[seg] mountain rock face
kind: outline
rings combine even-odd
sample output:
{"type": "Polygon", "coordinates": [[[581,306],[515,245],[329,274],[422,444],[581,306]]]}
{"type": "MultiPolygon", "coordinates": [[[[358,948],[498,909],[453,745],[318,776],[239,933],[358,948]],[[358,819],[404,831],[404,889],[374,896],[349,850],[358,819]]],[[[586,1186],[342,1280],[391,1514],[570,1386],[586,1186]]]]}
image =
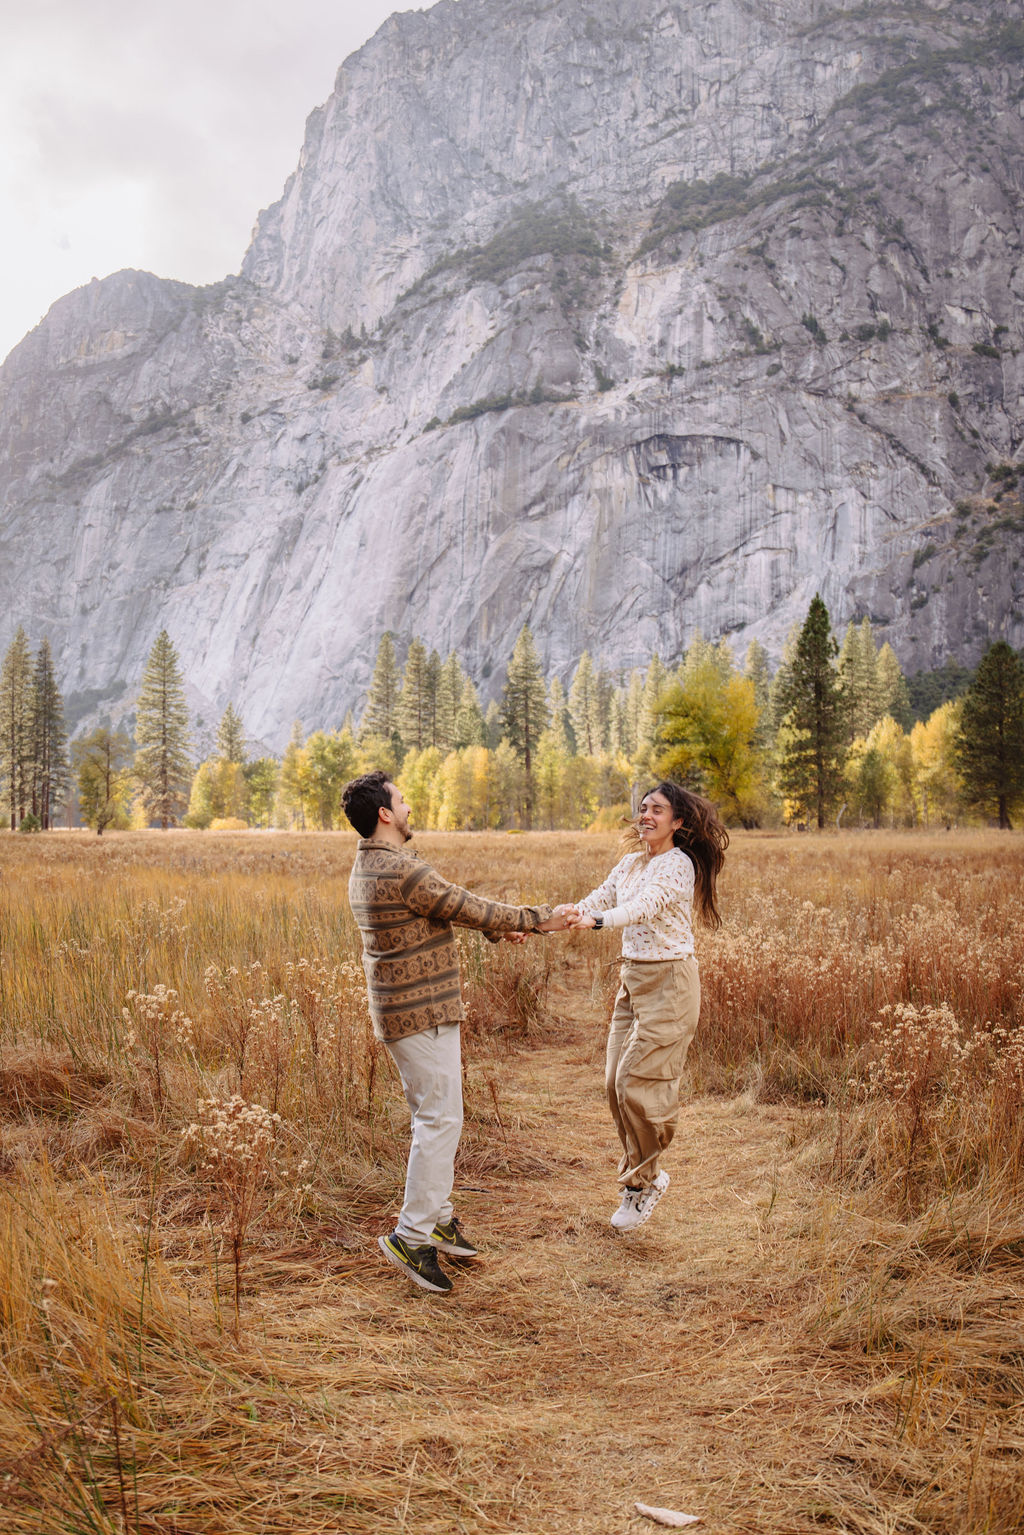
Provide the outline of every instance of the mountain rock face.
{"type": "Polygon", "coordinates": [[[340,69],[332,98],[311,116],[299,166],[276,206],[262,214],[240,275],[203,290],[126,271],[65,296],[11,355],[0,374],[0,641],[21,621],[35,642],[48,632],[74,717],[125,710],[156,632],[167,627],[191,685],[212,716],[233,700],[253,733],[280,747],[292,721],[331,726],[363,699],[383,630],[459,655],[493,693],[521,624],[530,622],[547,668],[567,679],[584,647],[610,670],[676,656],[694,633],[762,642],[773,656],[819,590],[837,627],[868,614],[909,670],[978,655],[996,637],[1024,644],[1024,520],[993,493],[992,467],[1016,461],[1024,433],[1024,88],[1024,0],[443,0],[430,11],[395,16],[340,69]]]}

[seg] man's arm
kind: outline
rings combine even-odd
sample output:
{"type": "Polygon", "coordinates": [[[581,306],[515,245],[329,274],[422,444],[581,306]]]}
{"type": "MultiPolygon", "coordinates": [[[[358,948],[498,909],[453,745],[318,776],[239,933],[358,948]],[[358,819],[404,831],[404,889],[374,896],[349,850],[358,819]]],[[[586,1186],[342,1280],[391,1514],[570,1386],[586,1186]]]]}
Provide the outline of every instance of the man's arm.
{"type": "Polygon", "coordinates": [[[431,920],[450,923],[492,933],[519,932],[554,930],[554,924],[565,927],[565,919],[556,920],[549,905],[517,906],[490,900],[445,880],[426,863],[417,863],[402,882],[400,889],[403,899],[412,911],[431,920]]]}

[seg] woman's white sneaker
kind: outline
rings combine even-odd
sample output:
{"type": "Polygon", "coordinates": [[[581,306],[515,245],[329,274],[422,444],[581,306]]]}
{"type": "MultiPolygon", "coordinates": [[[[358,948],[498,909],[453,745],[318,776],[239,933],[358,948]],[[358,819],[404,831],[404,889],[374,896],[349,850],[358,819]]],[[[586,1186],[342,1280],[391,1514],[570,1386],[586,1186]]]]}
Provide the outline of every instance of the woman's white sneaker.
{"type": "Polygon", "coordinates": [[[611,1216],[610,1223],[613,1228],[621,1230],[630,1228],[636,1224],[635,1215],[636,1205],[643,1193],[642,1188],[634,1188],[626,1186],[623,1191],[622,1201],[617,1211],[611,1216]]]}
{"type": "Polygon", "coordinates": [[[612,1218],[611,1223],[614,1228],[621,1231],[628,1231],[636,1229],[648,1220],[658,1202],[668,1187],[670,1180],[668,1173],[662,1170],[647,1188],[641,1190],[625,1189],[622,1205],[612,1218]]]}

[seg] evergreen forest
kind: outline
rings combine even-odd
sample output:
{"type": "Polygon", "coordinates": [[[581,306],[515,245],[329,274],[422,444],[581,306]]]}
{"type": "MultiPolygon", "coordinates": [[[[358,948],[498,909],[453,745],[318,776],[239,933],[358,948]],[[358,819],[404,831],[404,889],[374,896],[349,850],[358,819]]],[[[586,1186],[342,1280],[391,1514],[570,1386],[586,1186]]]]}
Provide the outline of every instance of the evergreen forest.
{"type": "Polygon", "coordinates": [[[280,759],[250,741],[241,714],[228,703],[209,751],[198,753],[178,656],[165,630],[156,638],[138,686],[133,734],[101,724],[69,741],[47,639],[34,654],[20,627],[0,668],[0,795],[9,828],[29,832],[80,823],[97,831],[138,827],[333,829],[347,827],[341,808],[342,789],[357,774],[380,767],[401,784],[419,830],[608,829],[628,818],[647,786],[666,776],[713,800],[726,822],[740,827],[947,826],[966,821],[1011,828],[1024,806],[1024,660],[1004,641],[991,645],[974,671],[954,662],[907,680],[890,645],[879,645],[869,619],[848,625],[840,643],[822,598],[816,595],[774,671],[757,641],[738,660],[725,640],[713,644],[698,635],[671,664],[654,654],[645,667],[615,673],[580,655],[567,691],[558,677],[546,678],[530,630],[524,626],[509,657],[501,694],[483,707],[477,684],[454,652],[444,659],[414,636],[403,651],[390,632],[380,638],[370,690],[360,716],[306,730],[298,720],[280,759]]]}

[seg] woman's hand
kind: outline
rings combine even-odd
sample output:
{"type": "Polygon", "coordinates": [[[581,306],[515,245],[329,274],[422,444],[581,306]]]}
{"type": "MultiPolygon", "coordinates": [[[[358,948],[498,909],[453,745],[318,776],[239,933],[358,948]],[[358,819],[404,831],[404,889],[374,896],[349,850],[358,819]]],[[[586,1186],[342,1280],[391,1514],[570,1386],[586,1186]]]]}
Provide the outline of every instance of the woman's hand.
{"type": "Polygon", "coordinates": [[[544,933],[566,931],[572,924],[572,918],[578,915],[578,909],[572,904],[563,904],[554,908],[552,916],[544,923],[538,926],[537,931],[544,933]]]}
{"type": "Polygon", "coordinates": [[[593,915],[585,913],[580,913],[578,909],[574,909],[574,914],[569,923],[570,930],[585,929],[592,929],[596,926],[596,921],[593,915]]]}

